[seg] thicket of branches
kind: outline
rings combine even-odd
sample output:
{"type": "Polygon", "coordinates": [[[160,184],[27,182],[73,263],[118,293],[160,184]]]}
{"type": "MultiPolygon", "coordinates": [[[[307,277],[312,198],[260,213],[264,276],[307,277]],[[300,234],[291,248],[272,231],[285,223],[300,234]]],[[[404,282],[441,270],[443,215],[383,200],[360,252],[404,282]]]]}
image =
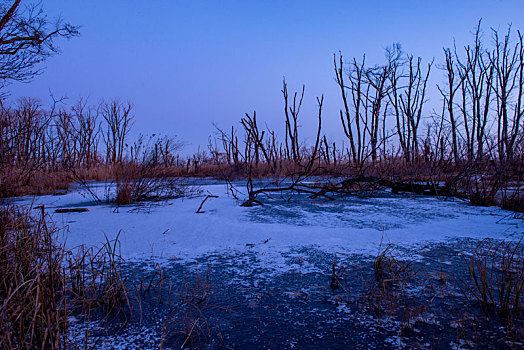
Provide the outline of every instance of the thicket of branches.
{"type": "Polygon", "coordinates": [[[19,0],[1,0],[0,5],[0,88],[4,88],[10,81],[28,81],[41,73],[43,68],[41,64],[49,57],[61,51],[55,42],[57,38],[71,38],[79,35],[79,28],[66,22],[60,18],[51,19],[44,13],[40,2],[23,4],[19,0]]]}

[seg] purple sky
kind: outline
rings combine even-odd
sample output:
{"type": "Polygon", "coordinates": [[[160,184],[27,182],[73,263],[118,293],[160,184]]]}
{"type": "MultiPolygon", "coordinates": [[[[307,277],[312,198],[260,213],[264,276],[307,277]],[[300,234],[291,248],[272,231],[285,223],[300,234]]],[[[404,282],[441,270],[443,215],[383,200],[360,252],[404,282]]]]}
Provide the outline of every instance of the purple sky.
{"type": "MultiPolygon", "coordinates": [[[[237,123],[244,113],[256,110],[260,125],[266,122],[279,133],[283,132],[281,86],[284,75],[292,90],[306,83],[306,94],[302,115],[303,135],[313,137],[311,130],[315,123],[315,96],[325,93],[325,131],[335,140],[341,135],[338,113],[341,102],[334,79],[333,54],[340,50],[347,59],[366,53],[369,63],[382,63],[384,48],[394,42],[400,42],[404,50],[428,61],[434,56],[437,64],[442,64],[442,47],[453,45],[453,39],[459,47],[471,41],[473,30],[481,17],[487,40],[490,26],[506,31],[507,23],[512,23],[514,29],[524,29],[524,0],[468,1],[208,1],[67,0],[45,0],[42,6],[51,17],[61,15],[71,23],[81,25],[81,37],[61,43],[62,54],[48,59],[46,72],[30,83],[11,85],[12,99],[22,96],[36,97],[49,104],[49,89],[57,96],[66,95],[71,103],[80,96],[89,97],[93,104],[104,98],[119,98],[133,103],[136,120],[133,132],[175,134],[187,142],[186,152],[193,152],[199,144],[205,147],[214,122],[225,128],[237,123]]],[[[428,110],[440,103],[432,83],[428,110]]],[[[443,73],[435,68],[432,75],[433,82],[442,81],[443,73]]]]}

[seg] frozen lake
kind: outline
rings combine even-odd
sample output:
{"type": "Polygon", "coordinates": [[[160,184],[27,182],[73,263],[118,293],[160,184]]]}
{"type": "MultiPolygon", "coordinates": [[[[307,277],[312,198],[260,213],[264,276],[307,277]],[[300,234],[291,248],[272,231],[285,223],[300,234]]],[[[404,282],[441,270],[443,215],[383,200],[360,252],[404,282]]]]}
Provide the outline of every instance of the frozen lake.
{"type": "MultiPolygon", "coordinates": [[[[228,194],[227,187],[219,182],[202,180],[199,184],[203,196],[119,207],[95,203],[84,191],[78,190],[64,195],[16,199],[17,204],[44,205],[58,226],[67,226],[67,233],[62,237],[70,250],[82,246],[101,246],[107,239],[112,240],[119,234],[121,255],[126,261],[126,271],[130,280],[148,279],[158,264],[173,281],[197,281],[205,277],[215,307],[206,307],[207,326],[210,337],[204,343],[214,347],[326,347],[400,347],[404,344],[396,328],[398,320],[378,321],[364,312],[360,300],[366,286],[363,281],[373,277],[368,268],[379,251],[391,243],[399,259],[410,259],[420,268],[451,270],[463,261],[461,252],[483,238],[514,241],[522,238],[524,222],[509,212],[493,207],[474,207],[460,200],[378,193],[372,198],[347,196],[334,201],[310,199],[304,196],[261,198],[265,205],[246,208],[228,194]],[[329,287],[335,253],[342,265],[348,268],[345,273],[346,287],[334,291],[329,287]],[[89,212],[56,214],[54,208],[88,207],[89,212]],[[195,213],[208,193],[219,197],[206,200],[202,213],[195,213]]],[[[142,322],[113,333],[101,328],[94,338],[101,339],[109,348],[154,347],[167,318],[173,317],[169,308],[147,303],[142,322]]],[[[431,347],[427,336],[408,343],[423,347],[431,347]]],[[[451,322],[453,306],[441,302],[440,309],[449,309],[444,318],[451,322]]],[[[426,332],[439,331],[435,323],[426,322],[426,332]]],[[[457,340],[448,334],[443,341],[444,348],[457,340]]],[[[170,342],[180,347],[181,340],[174,331],[170,342]]],[[[93,191],[104,193],[105,184],[93,184],[93,191]]]]}
{"type": "MultiPolygon", "coordinates": [[[[377,193],[374,198],[359,198],[355,196],[347,196],[335,201],[310,199],[304,196],[264,199],[265,205],[246,208],[240,206],[241,201],[228,196],[226,187],[213,181],[201,181],[202,197],[176,199],[164,202],[116,207],[112,205],[94,203],[84,191],[74,191],[65,195],[16,199],[18,204],[44,205],[57,224],[68,227],[67,248],[73,248],[82,244],[91,245],[105,242],[105,236],[113,240],[120,231],[121,253],[127,259],[161,258],[191,260],[209,254],[243,252],[247,249],[258,254],[261,260],[266,260],[274,268],[286,267],[281,255],[299,247],[312,247],[327,252],[340,251],[375,255],[382,240],[382,245],[390,243],[408,248],[429,242],[442,242],[456,238],[480,238],[513,239],[523,232],[522,220],[514,219],[512,213],[495,207],[474,207],[463,201],[452,199],[444,200],[431,197],[394,195],[386,193],[377,193]],[[90,212],[54,214],[55,208],[88,207],[90,212]],[[206,194],[219,196],[207,200],[203,207],[204,213],[195,213],[206,194]]],[[[104,190],[103,183],[94,186],[101,194],[104,190]]]]}

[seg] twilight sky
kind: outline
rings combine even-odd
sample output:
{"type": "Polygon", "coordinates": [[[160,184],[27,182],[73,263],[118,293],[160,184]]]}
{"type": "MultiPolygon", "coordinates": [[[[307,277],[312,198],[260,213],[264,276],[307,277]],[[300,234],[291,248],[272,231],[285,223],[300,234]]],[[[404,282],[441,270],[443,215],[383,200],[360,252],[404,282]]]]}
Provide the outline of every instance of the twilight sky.
{"type": "MultiPolygon", "coordinates": [[[[491,26],[505,32],[508,23],[512,23],[514,29],[524,29],[524,0],[359,1],[240,1],[110,0],[45,0],[42,5],[50,17],[61,16],[71,23],[82,26],[80,38],[61,42],[62,54],[48,59],[46,72],[28,84],[14,84],[10,86],[13,100],[23,95],[41,99],[45,106],[50,104],[49,89],[57,96],[67,96],[71,103],[80,96],[88,97],[93,104],[104,98],[117,98],[134,103],[135,132],[177,135],[187,143],[186,152],[193,152],[200,145],[206,148],[208,136],[213,132],[212,121],[225,128],[237,123],[245,112],[256,110],[260,126],[265,122],[282,135],[283,119],[281,91],[282,77],[286,76],[290,90],[298,89],[305,83],[306,91],[302,115],[303,135],[312,139],[316,112],[315,96],[325,95],[324,125],[327,135],[338,141],[341,134],[338,113],[341,101],[334,79],[333,54],[341,51],[346,59],[366,53],[368,64],[383,63],[383,49],[394,42],[400,42],[404,50],[429,62],[434,56],[438,65],[442,63],[442,48],[453,45],[454,38],[459,47],[470,42],[478,20],[482,18],[486,41],[491,26]]],[[[442,81],[443,72],[434,66],[426,114],[441,103],[433,83],[442,81]]]]}

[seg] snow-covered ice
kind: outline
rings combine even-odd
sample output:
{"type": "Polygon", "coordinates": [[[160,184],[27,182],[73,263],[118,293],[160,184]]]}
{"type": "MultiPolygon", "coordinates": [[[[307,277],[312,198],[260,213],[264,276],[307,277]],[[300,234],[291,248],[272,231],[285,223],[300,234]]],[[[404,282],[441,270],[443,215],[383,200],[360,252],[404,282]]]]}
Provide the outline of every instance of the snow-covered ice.
{"type": "Polygon", "coordinates": [[[68,227],[66,246],[72,248],[82,245],[99,245],[115,238],[120,231],[121,254],[126,259],[160,258],[190,260],[209,254],[233,254],[249,250],[275,268],[285,263],[284,254],[301,247],[309,247],[328,252],[342,251],[346,253],[367,254],[376,254],[380,245],[391,244],[404,247],[412,247],[430,242],[439,242],[459,238],[480,238],[514,239],[523,232],[523,220],[513,219],[511,213],[495,207],[475,207],[458,200],[447,200],[418,196],[397,196],[385,193],[374,198],[361,198],[349,196],[337,201],[313,200],[298,196],[290,200],[277,198],[263,200],[267,205],[246,208],[239,206],[241,202],[229,196],[225,185],[210,181],[201,186],[204,194],[212,194],[220,197],[208,199],[203,207],[204,213],[195,213],[204,197],[174,199],[164,203],[154,203],[116,207],[108,204],[96,205],[79,190],[60,196],[46,196],[16,199],[17,204],[43,205],[58,225],[68,227]],[[87,206],[90,212],[58,214],[54,213],[55,208],[87,206]]]}

